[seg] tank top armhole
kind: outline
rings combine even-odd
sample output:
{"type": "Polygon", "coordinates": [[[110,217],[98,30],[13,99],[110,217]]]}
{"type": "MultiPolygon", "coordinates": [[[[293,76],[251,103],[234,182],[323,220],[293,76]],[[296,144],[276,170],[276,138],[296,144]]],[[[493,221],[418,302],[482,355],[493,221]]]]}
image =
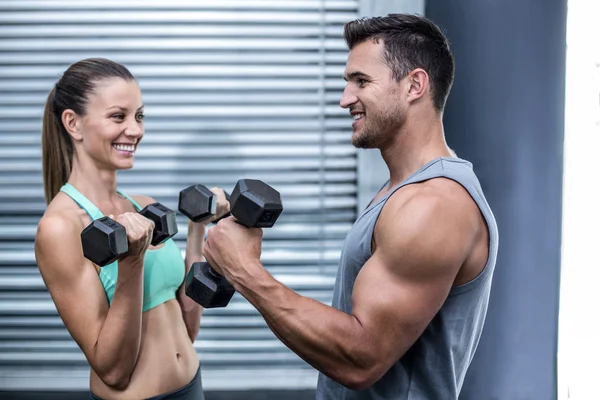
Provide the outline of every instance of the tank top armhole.
{"type": "MultiPolygon", "coordinates": [[[[448,296],[454,296],[471,290],[477,287],[483,282],[488,282],[487,277],[494,272],[497,255],[497,246],[498,236],[495,219],[492,213],[489,211],[487,203],[478,185],[474,184],[470,179],[465,180],[459,175],[465,171],[461,168],[458,172],[454,167],[460,165],[466,166],[472,171],[472,163],[461,159],[456,159],[440,158],[429,163],[420,171],[407,179],[403,182],[393,187],[389,191],[378,203],[385,201],[399,189],[410,184],[424,181],[435,178],[446,178],[454,181],[465,189],[474,201],[481,212],[490,233],[489,244],[489,253],[484,267],[480,273],[473,279],[463,284],[451,288],[448,296]],[[440,170],[430,168],[435,166],[440,170]]],[[[381,213],[381,209],[377,212],[381,213]]]]}

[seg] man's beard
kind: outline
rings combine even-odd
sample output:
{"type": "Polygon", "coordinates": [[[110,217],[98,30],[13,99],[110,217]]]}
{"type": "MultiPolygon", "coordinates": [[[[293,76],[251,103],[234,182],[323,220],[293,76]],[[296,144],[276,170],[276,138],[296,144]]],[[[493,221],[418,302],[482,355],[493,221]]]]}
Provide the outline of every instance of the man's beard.
{"type": "Polygon", "coordinates": [[[396,111],[397,113],[389,112],[382,116],[372,115],[370,117],[364,116],[362,132],[357,135],[353,135],[352,140],[352,145],[357,148],[365,149],[382,148],[385,143],[404,125],[404,118],[403,114],[396,111]]]}

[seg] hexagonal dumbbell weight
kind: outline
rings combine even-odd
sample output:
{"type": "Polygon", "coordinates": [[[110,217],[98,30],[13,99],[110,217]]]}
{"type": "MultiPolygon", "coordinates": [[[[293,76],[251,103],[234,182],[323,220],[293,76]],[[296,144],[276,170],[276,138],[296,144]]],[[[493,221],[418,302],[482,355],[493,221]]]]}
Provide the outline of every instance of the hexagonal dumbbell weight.
{"type": "MultiPolygon", "coordinates": [[[[122,225],[108,217],[102,217],[91,222],[81,233],[82,245],[84,257],[102,267],[111,263],[122,257],[126,256],[128,252],[128,244],[126,230],[122,225]]],[[[178,231],[175,212],[159,203],[151,203],[138,212],[154,222],[153,236],[151,241],[151,245],[155,246],[160,244],[177,234],[178,231]]]]}
{"type": "MultiPolygon", "coordinates": [[[[231,214],[235,217],[237,222],[247,227],[254,227],[267,228],[273,226],[283,210],[280,193],[265,183],[258,180],[245,179],[238,181],[231,195],[230,202],[231,214]]],[[[227,306],[235,291],[230,283],[223,277],[214,271],[207,262],[196,262],[191,267],[186,277],[185,284],[186,295],[201,305],[205,308],[214,308],[227,306]]]]}
{"type": "MultiPolygon", "coordinates": [[[[216,214],[217,202],[217,196],[209,189],[205,185],[197,184],[188,187],[182,190],[179,195],[179,201],[178,208],[180,212],[189,218],[192,222],[202,222],[212,217],[216,214]]],[[[216,223],[223,218],[230,216],[230,212],[216,219],[213,223],[216,223]]],[[[230,201],[230,195],[225,191],[226,200],[230,201]]]]}

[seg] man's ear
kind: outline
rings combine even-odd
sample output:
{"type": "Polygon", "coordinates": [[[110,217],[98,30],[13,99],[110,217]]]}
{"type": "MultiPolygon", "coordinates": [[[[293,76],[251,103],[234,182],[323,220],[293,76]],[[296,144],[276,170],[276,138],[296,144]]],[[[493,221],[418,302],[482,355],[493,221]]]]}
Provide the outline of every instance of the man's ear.
{"type": "Polygon", "coordinates": [[[407,77],[409,86],[408,99],[409,103],[415,101],[423,97],[427,92],[429,88],[429,77],[426,71],[420,68],[417,68],[410,72],[407,77]]]}
{"type": "Polygon", "coordinates": [[[66,131],[73,139],[73,140],[78,141],[82,140],[81,130],[80,129],[81,123],[81,119],[74,111],[70,109],[66,109],[61,115],[63,125],[66,131]]]}

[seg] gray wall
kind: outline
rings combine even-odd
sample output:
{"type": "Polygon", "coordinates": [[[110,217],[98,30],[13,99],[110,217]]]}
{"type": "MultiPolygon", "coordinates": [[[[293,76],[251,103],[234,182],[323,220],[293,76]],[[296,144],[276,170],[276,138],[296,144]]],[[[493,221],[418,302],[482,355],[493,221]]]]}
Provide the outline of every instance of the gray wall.
{"type": "Polygon", "coordinates": [[[428,0],[425,13],[444,29],[450,40],[456,59],[456,78],[445,115],[446,138],[459,156],[471,160],[498,221],[500,233],[500,248],[488,316],[482,340],[467,377],[461,399],[544,400],[556,398],[556,367],[561,231],[566,11],[566,0],[540,0],[534,1],[428,0]]]}

